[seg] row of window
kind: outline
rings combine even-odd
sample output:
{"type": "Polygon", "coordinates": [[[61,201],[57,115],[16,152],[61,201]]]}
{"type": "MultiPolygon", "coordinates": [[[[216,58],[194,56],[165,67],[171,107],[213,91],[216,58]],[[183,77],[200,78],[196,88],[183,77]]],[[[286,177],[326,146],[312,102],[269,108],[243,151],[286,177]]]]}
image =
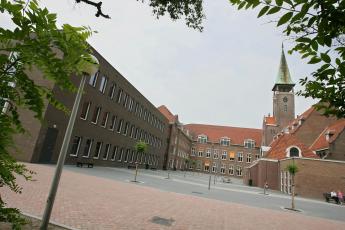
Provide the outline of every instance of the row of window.
{"type": "MultiPolygon", "coordinates": [[[[211,169],[213,173],[217,173],[218,171],[218,169],[221,174],[225,174],[227,173],[230,175],[242,176],[243,170],[241,166],[236,166],[236,168],[232,165],[227,166],[224,164],[222,164],[220,168],[219,170],[217,166],[216,163],[214,163],[211,168],[211,169]]],[[[196,166],[196,170],[202,170],[202,168],[205,172],[209,172],[210,170],[210,165],[208,164],[204,164],[203,169],[200,161],[196,166]]],[[[194,166],[190,165],[189,169],[193,169],[193,167],[194,166]]]]}
{"type": "MultiPolygon", "coordinates": [[[[137,116],[161,131],[164,132],[164,123],[155,116],[147,109],[138,102],[135,101],[133,97],[132,97],[122,89],[113,81],[110,84],[107,94],[111,101],[115,99],[117,103],[122,105],[126,109],[130,112],[132,112],[137,116]]],[[[107,76],[103,75],[99,86],[99,90],[102,94],[106,93],[108,82],[109,81],[107,76]]],[[[89,83],[92,87],[96,87],[98,78],[99,78],[100,73],[99,70],[96,74],[90,77],[89,83]]]]}
{"type": "MultiPolygon", "coordinates": [[[[235,157],[235,152],[228,152],[227,150],[223,150],[221,156],[220,156],[222,160],[226,160],[229,159],[230,161],[234,161],[236,156],[238,163],[239,162],[243,162],[244,155],[243,152],[237,152],[237,153],[235,157]]],[[[205,155],[203,150],[199,150],[197,154],[195,148],[192,148],[191,155],[192,156],[202,157],[211,158],[211,149],[207,149],[205,155]]],[[[251,163],[252,161],[252,155],[251,153],[247,153],[246,156],[246,161],[247,163],[251,163]]],[[[219,154],[217,149],[216,148],[213,152],[213,159],[219,159],[219,154]]],[[[260,154],[256,152],[255,156],[255,160],[256,160],[260,158],[260,154]]]]}
{"type": "Polygon", "coordinates": [[[134,163],[136,162],[140,164],[142,163],[157,166],[158,164],[158,158],[156,155],[150,154],[139,153],[134,150],[123,148],[116,145],[112,145],[108,143],[105,143],[101,141],[96,141],[91,138],[84,138],[80,136],[74,136],[72,141],[72,145],[70,151],[70,156],[77,157],[80,155],[85,158],[101,159],[106,161],[108,160],[122,162],[134,163]]]}
{"type": "MultiPolygon", "coordinates": [[[[112,115],[108,112],[106,110],[101,118],[100,126],[104,128],[108,128],[108,130],[113,131],[115,130],[116,132],[125,136],[129,136],[130,138],[139,139],[144,141],[148,144],[152,146],[157,148],[161,148],[163,142],[159,138],[139,128],[134,125],[132,125],[128,122],[126,122],[122,119],[118,119],[117,115],[112,115]]],[[[82,108],[80,119],[87,120],[89,112],[91,106],[91,102],[84,102],[82,108]]],[[[99,118],[103,108],[97,105],[94,109],[91,119],[91,123],[98,124],[99,118]]]]}
{"type": "MultiPolygon", "coordinates": [[[[251,139],[245,139],[243,144],[245,148],[255,148],[255,141],[251,139]]],[[[222,137],[224,138],[221,138],[219,143],[220,143],[221,146],[230,146],[231,141],[230,138],[226,137],[222,137]]],[[[197,140],[200,143],[206,144],[208,141],[208,139],[206,135],[202,134],[203,135],[198,135],[197,140]]]]}

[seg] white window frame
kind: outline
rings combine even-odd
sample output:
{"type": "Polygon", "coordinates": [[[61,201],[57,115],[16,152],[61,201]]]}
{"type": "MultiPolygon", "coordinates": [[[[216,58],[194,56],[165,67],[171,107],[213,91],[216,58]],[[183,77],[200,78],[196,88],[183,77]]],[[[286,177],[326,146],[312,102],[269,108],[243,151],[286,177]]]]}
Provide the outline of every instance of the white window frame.
{"type": "Polygon", "coordinates": [[[197,139],[199,143],[201,143],[206,144],[208,140],[207,141],[207,136],[203,134],[199,135],[198,135],[197,139]]]}
{"type": "Polygon", "coordinates": [[[242,176],[243,174],[243,168],[241,166],[237,165],[236,168],[236,176],[242,176]],[[239,171],[240,173],[241,174],[238,173],[239,171]]]}
{"type": "Polygon", "coordinates": [[[118,146],[114,145],[112,153],[111,161],[115,161],[116,159],[118,148],[118,146]],[[114,152],[115,150],[115,154],[114,152]]]}
{"type": "Polygon", "coordinates": [[[98,77],[100,73],[98,70],[93,76],[90,76],[89,83],[89,85],[93,86],[91,87],[96,87],[98,77]]]}
{"type": "Polygon", "coordinates": [[[227,160],[227,154],[228,154],[226,150],[223,150],[222,153],[221,159],[223,160],[227,160]]]}
{"type": "MultiPolygon", "coordinates": [[[[92,124],[97,124],[98,122],[99,115],[101,111],[102,108],[99,106],[97,106],[96,109],[97,110],[96,121],[91,121],[92,124]]],[[[93,117],[92,118],[93,120],[93,117]]]]}
{"type": "Polygon", "coordinates": [[[99,91],[103,94],[105,93],[105,90],[107,85],[108,79],[107,77],[103,75],[101,81],[101,83],[99,87],[99,91]]]}
{"type": "Polygon", "coordinates": [[[229,167],[229,172],[228,170],[229,175],[234,175],[234,170],[235,172],[234,167],[235,166],[231,165],[229,167]]]}
{"type": "Polygon", "coordinates": [[[101,127],[106,128],[107,123],[109,115],[109,112],[105,112],[105,115],[104,113],[103,118],[101,123],[101,127]],[[105,118],[105,122],[106,123],[102,124],[104,120],[104,116],[106,116],[105,118]]]}
{"type": "MultiPolygon", "coordinates": [[[[87,158],[89,158],[92,147],[94,140],[90,138],[89,138],[85,140],[87,141],[86,142],[85,145],[89,139],[91,141],[90,146],[89,146],[87,155],[84,155],[84,151],[82,157],[87,158]]],[[[85,149],[85,146],[84,147],[85,149]]]]}
{"type": "Polygon", "coordinates": [[[238,152],[237,155],[237,161],[239,162],[243,162],[243,152],[238,152]]]}
{"type": "Polygon", "coordinates": [[[213,154],[213,159],[219,159],[219,154],[218,149],[214,149],[213,154]]]}
{"type": "Polygon", "coordinates": [[[252,154],[251,153],[247,153],[246,159],[246,163],[251,163],[252,161],[252,154]]]}
{"type": "Polygon", "coordinates": [[[80,119],[84,120],[88,120],[87,119],[89,113],[89,111],[91,104],[91,102],[84,102],[82,108],[81,114],[80,115],[80,119]],[[82,117],[83,110],[85,103],[87,103],[87,107],[85,117],[82,117]]]}
{"type": "Polygon", "coordinates": [[[244,148],[248,148],[252,149],[255,148],[255,140],[251,139],[245,139],[244,142],[244,148]]]}
{"type": "MultiPolygon", "coordinates": [[[[82,137],[81,136],[74,136],[72,141],[74,142],[74,139],[77,137],[78,139],[78,145],[76,151],[76,153],[75,154],[71,153],[70,152],[70,156],[76,157],[76,155],[77,157],[80,149],[80,146],[82,141],[82,137]]],[[[71,147],[72,147],[73,150],[73,142],[71,147]]]]}
{"type": "Polygon", "coordinates": [[[230,138],[226,137],[222,137],[220,140],[220,145],[223,146],[229,146],[230,144],[230,138]]]}
{"type": "Polygon", "coordinates": [[[108,160],[109,152],[111,148],[111,144],[106,144],[105,147],[106,152],[106,156],[105,159],[103,154],[103,160],[108,160]]]}
{"type": "Polygon", "coordinates": [[[210,158],[211,156],[211,149],[206,149],[206,158],[210,158]]]}
{"type": "Polygon", "coordinates": [[[104,142],[99,141],[101,142],[96,142],[96,147],[95,152],[97,149],[97,143],[100,143],[100,146],[97,153],[97,156],[93,156],[94,159],[99,159],[100,154],[102,149],[103,143],[104,142]]]}

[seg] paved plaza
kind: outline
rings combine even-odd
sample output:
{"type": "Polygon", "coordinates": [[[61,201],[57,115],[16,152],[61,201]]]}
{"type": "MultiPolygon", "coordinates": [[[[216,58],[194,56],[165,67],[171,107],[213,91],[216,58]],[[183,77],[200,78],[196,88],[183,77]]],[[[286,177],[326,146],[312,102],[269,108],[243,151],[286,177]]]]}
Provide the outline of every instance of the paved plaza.
{"type": "MultiPolygon", "coordinates": [[[[289,207],[290,203],[289,197],[279,193],[270,191],[270,195],[263,195],[261,189],[243,186],[240,181],[235,180],[230,184],[224,184],[217,180],[215,186],[212,178],[210,192],[208,188],[208,175],[202,175],[179,172],[170,172],[168,178],[168,172],[160,171],[141,170],[138,179],[141,183],[130,182],[133,178],[133,170],[96,167],[91,169],[72,166],[66,166],[63,172],[51,219],[55,222],[76,229],[235,229],[345,229],[345,206],[340,206],[319,201],[299,198],[296,201],[297,207],[303,211],[298,213],[286,211],[282,207],[289,207]]],[[[27,164],[29,168],[36,172],[35,181],[25,182],[19,177],[18,181],[23,187],[23,193],[19,196],[3,188],[1,190],[2,197],[10,206],[19,208],[25,213],[38,217],[42,216],[54,169],[52,165],[45,165],[27,164]]]]}

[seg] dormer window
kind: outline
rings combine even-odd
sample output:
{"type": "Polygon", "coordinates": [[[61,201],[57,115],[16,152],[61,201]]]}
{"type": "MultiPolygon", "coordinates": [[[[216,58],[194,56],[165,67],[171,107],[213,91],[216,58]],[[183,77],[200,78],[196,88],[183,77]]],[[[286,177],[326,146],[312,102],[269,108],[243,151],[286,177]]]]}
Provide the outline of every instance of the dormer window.
{"type": "Polygon", "coordinates": [[[224,137],[220,139],[220,145],[225,146],[229,146],[230,144],[230,139],[228,137],[224,137]]]}
{"type": "Polygon", "coordinates": [[[205,135],[198,135],[198,142],[201,143],[207,143],[207,136],[205,135]]]}
{"type": "Polygon", "coordinates": [[[292,146],[288,148],[286,152],[287,152],[287,157],[301,157],[301,151],[298,147],[294,146],[292,146]]]}
{"type": "Polygon", "coordinates": [[[244,147],[247,148],[254,148],[255,146],[255,141],[251,139],[248,139],[244,140],[244,147]]]}

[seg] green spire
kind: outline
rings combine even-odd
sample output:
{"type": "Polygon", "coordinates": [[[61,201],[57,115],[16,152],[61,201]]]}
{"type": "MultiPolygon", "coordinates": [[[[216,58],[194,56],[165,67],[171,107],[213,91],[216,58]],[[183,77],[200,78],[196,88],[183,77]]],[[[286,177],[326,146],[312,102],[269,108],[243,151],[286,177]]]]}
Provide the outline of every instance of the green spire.
{"type": "Polygon", "coordinates": [[[293,88],[295,85],[291,78],[286,60],[284,52],[284,48],[282,43],[282,51],[279,69],[277,77],[274,85],[272,91],[280,91],[287,92],[293,90],[293,88]]]}
{"type": "Polygon", "coordinates": [[[285,57],[283,43],[282,46],[282,52],[281,56],[280,65],[277,77],[275,83],[275,84],[282,85],[286,84],[289,85],[295,85],[295,84],[292,80],[289,71],[286,59],[285,57]]]}

